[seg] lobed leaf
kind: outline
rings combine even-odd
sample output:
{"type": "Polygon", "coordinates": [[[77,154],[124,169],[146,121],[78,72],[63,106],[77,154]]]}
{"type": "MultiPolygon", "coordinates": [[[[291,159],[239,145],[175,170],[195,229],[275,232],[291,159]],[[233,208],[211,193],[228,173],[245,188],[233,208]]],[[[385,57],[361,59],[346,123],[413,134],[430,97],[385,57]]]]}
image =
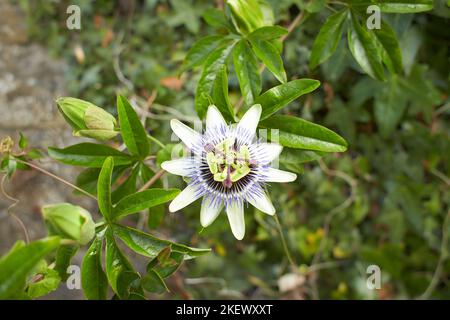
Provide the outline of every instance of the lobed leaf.
{"type": "Polygon", "coordinates": [[[380,43],[383,49],[383,59],[386,65],[391,72],[396,73],[400,73],[403,71],[401,50],[395,33],[393,29],[386,23],[383,20],[381,23],[381,29],[374,29],[373,32],[380,43]]]}
{"type": "Polygon", "coordinates": [[[24,288],[27,277],[32,273],[36,265],[46,256],[57,248],[60,243],[60,237],[49,237],[40,240],[34,241],[26,245],[22,244],[14,247],[8,254],[0,259],[0,299],[12,298],[16,295],[19,295],[24,288]]]}
{"type": "Polygon", "coordinates": [[[212,99],[214,103],[220,111],[221,113],[227,121],[235,121],[233,106],[231,104],[229,100],[228,91],[228,83],[227,70],[226,65],[223,65],[217,75],[213,85],[212,94],[212,99]]]}
{"type": "Polygon", "coordinates": [[[108,222],[112,217],[112,211],[111,190],[111,186],[112,174],[114,167],[114,161],[112,157],[108,157],[105,161],[100,172],[98,180],[97,189],[97,194],[98,204],[100,211],[108,222]]]}
{"type": "Polygon", "coordinates": [[[106,233],[106,247],[105,252],[106,274],[108,281],[112,288],[119,298],[124,299],[128,298],[134,286],[134,283],[140,276],[135,272],[133,267],[117,246],[113,234],[109,228],[106,233]]]}
{"type": "Polygon", "coordinates": [[[207,109],[210,104],[211,95],[216,78],[226,63],[228,57],[236,42],[228,39],[221,42],[221,45],[216,48],[206,59],[203,68],[202,74],[197,86],[195,97],[195,108],[198,115],[202,120],[205,117],[207,109]]]}
{"type": "Polygon", "coordinates": [[[182,72],[193,68],[201,65],[205,62],[207,58],[221,43],[225,36],[217,35],[213,35],[211,36],[207,36],[200,39],[196,42],[194,44],[189,50],[187,54],[182,68],[182,72]]]}
{"type": "Polygon", "coordinates": [[[296,117],[281,115],[277,115],[261,122],[260,125],[265,128],[270,128],[279,129],[279,134],[278,138],[281,145],[292,148],[303,149],[326,152],[342,152],[347,150],[347,142],[340,136],[331,130],[319,125],[296,117]]]}
{"type": "Polygon", "coordinates": [[[345,23],[345,18],[347,17],[348,11],[344,9],[340,11],[328,17],[328,18],[323,25],[320,30],[318,35],[315,40],[312,48],[310,62],[310,68],[313,69],[320,64],[324,62],[331,57],[336,50],[342,35],[345,23]]]}
{"type": "Polygon", "coordinates": [[[381,60],[381,55],[377,47],[376,38],[361,26],[353,13],[351,15],[351,23],[349,23],[348,32],[348,42],[351,53],[364,72],[368,74],[372,77],[379,80],[384,80],[384,69],[381,60]]]}
{"type": "Polygon", "coordinates": [[[170,241],[157,238],[151,235],[132,228],[119,225],[114,225],[112,226],[114,234],[118,237],[131,249],[140,254],[154,259],[165,247],[171,246],[172,251],[185,254],[185,259],[190,259],[210,252],[210,249],[201,249],[188,247],[180,244],[174,243],[170,241]]]}
{"type": "Polygon", "coordinates": [[[113,158],[116,165],[123,165],[130,164],[134,159],[128,155],[106,145],[90,143],[81,143],[79,144],[73,145],[63,149],[49,147],[48,152],[50,157],[65,164],[77,166],[91,167],[98,168],[102,166],[106,158],[111,157],[113,158]]]}
{"type": "Polygon", "coordinates": [[[310,92],[314,91],[320,84],[319,80],[307,79],[297,79],[284,84],[279,85],[270,89],[257,98],[254,103],[257,104],[261,104],[262,110],[261,119],[267,118],[277,111],[296,99],[301,96],[310,92]]]}
{"type": "Polygon", "coordinates": [[[104,300],[107,298],[108,280],[104,271],[102,267],[101,259],[102,253],[102,246],[103,240],[100,238],[96,238],[92,243],[85,255],[82,262],[81,277],[81,282],[84,294],[87,299],[92,300],[104,300]]]}
{"type": "Polygon", "coordinates": [[[237,44],[233,50],[233,60],[234,66],[239,83],[242,95],[246,104],[251,106],[255,100],[260,94],[262,85],[259,70],[258,63],[255,56],[246,40],[240,40],[237,44]]]}
{"type": "Polygon", "coordinates": [[[181,192],[177,189],[166,189],[153,188],[135,193],[127,196],[121,199],[114,208],[113,213],[113,218],[116,219],[121,218],[127,215],[139,212],[145,209],[159,205],[167,202],[173,199],[181,192]]]}
{"type": "Polygon", "coordinates": [[[117,98],[117,107],[120,126],[120,130],[125,144],[132,155],[139,156],[142,160],[149,154],[150,146],[148,141],[147,134],[136,112],[126,98],[120,95],[117,98]]]}
{"type": "Polygon", "coordinates": [[[267,68],[281,83],[286,83],[287,79],[286,73],[284,69],[283,62],[278,49],[269,41],[259,37],[257,34],[253,33],[248,36],[248,40],[249,40],[252,46],[253,51],[260,60],[265,64],[267,68]]]}

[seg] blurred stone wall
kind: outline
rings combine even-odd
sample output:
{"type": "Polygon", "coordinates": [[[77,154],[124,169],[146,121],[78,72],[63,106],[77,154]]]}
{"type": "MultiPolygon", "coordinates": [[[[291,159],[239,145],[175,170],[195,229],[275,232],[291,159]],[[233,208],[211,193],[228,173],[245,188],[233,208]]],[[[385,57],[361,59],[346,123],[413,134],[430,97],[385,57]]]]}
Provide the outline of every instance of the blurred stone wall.
{"type": "MultiPolygon", "coordinates": [[[[51,58],[45,49],[39,45],[28,41],[24,15],[17,6],[6,0],[0,0],[0,137],[10,136],[17,142],[19,132],[23,132],[30,142],[31,146],[45,149],[49,146],[66,146],[75,141],[71,134],[71,130],[58,112],[54,102],[55,98],[64,95],[64,74],[67,70],[64,63],[51,58]]],[[[7,193],[19,200],[18,204],[11,209],[26,225],[31,239],[36,239],[45,235],[45,230],[40,213],[40,208],[43,204],[67,201],[71,201],[83,204],[83,200],[74,197],[70,188],[34,170],[16,172],[11,181],[7,180],[4,185],[7,193]]],[[[16,220],[10,217],[7,211],[12,202],[0,193],[0,254],[5,253],[16,240],[24,238],[23,232],[16,220]]],[[[51,160],[47,159],[40,162],[41,166],[66,178],[73,181],[78,170],[67,166],[59,165],[51,160]]],[[[87,201],[86,206],[93,205],[87,201]]]]}
{"type": "MultiPolygon", "coordinates": [[[[25,17],[18,7],[7,0],[0,0],[0,137],[10,136],[17,142],[20,131],[29,139],[30,145],[44,150],[49,146],[63,147],[75,141],[71,134],[71,130],[58,112],[54,102],[55,98],[64,95],[64,76],[67,69],[63,61],[58,61],[49,56],[45,48],[28,40],[25,17]]],[[[10,195],[20,201],[8,211],[8,208],[13,202],[0,192],[0,255],[4,254],[17,240],[24,239],[24,234],[19,224],[9,213],[12,212],[20,218],[26,226],[31,240],[45,236],[46,232],[41,216],[40,207],[45,204],[60,202],[74,202],[89,209],[94,207],[92,201],[73,196],[71,189],[63,184],[34,170],[16,172],[10,180],[5,180],[4,189],[10,195]]],[[[40,161],[39,165],[71,181],[77,176],[78,169],[58,164],[48,159],[40,161]]],[[[81,290],[68,290],[62,287],[46,298],[82,298],[81,290]]],[[[80,265],[80,254],[73,261],[80,265]]]]}

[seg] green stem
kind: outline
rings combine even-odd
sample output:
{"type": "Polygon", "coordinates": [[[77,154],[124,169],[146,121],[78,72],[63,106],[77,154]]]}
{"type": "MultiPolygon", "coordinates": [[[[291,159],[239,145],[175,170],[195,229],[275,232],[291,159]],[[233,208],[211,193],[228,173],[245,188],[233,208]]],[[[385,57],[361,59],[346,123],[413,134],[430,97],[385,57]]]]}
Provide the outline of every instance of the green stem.
{"type": "Polygon", "coordinates": [[[281,240],[283,248],[293,271],[295,271],[299,268],[298,267],[293,258],[288,248],[287,243],[282,230],[282,227],[279,220],[277,215],[275,213],[274,217],[281,240]]]}
{"type": "Polygon", "coordinates": [[[163,143],[156,138],[150,135],[147,135],[148,139],[154,142],[160,147],[163,149],[166,147],[163,143]]]}
{"type": "Polygon", "coordinates": [[[162,169],[157,172],[156,172],[154,176],[140,188],[138,192],[139,192],[143,191],[147,189],[154,184],[157,180],[161,178],[161,177],[166,171],[162,169]]]}
{"type": "Polygon", "coordinates": [[[30,162],[25,161],[17,158],[14,158],[15,161],[22,163],[31,167],[50,177],[51,177],[65,184],[91,198],[97,201],[97,198],[91,194],[75,185],[52,173],[30,162]]]}

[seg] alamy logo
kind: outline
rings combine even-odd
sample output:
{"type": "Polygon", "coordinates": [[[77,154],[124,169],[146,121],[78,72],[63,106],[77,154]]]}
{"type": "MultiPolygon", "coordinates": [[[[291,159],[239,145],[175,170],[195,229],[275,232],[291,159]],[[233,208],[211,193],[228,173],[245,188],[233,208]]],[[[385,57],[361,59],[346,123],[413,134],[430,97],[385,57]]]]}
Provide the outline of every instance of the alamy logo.
{"type": "Polygon", "coordinates": [[[366,23],[367,29],[371,30],[376,29],[381,29],[381,11],[379,6],[375,5],[370,5],[369,7],[368,5],[366,12],[369,16],[370,13],[370,15],[367,19],[366,23]]]}
{"type": "Polygon", "coordinates": [[[77,5],[71,5],[67,7],[66,13],[70,15],[68,17],[66,20],[66,25],[69,30],[80,30],[81,28],[81,10],[79,6],[77,5]]]}
{"type": "Polygon", "coordinates": [[[66,273],[70,276],[67,278],[66,285],[69,290],[80,290],[81,288],[81,274],[80,267],[76,265],[70,265],[67,269],[66,273]]]}
{"type": "Polygon", "coordinates": [[[366,282],[366,285],[369,290],[373,290],[377,289],[377,290],[381,289],[381,270],[379,266],[377,265],[369,265],[366,270],[366,274],[368,275],[366,282]]]}

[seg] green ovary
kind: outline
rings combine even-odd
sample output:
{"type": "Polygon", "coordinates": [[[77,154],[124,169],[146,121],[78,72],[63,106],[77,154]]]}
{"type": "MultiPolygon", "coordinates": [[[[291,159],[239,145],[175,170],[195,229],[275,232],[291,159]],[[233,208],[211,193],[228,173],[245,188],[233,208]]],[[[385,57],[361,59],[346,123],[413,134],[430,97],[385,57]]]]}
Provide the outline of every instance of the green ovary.
{"type": "Polygon", "coordinates": [[[213,175],[215,181],[222,182],[224,186],[230,188],[234,182],[238,181],[250,173],[250,154],[247,146],[245,145],[241,146],[238,151],[233,148],[234,142],[234,138],[229,138],[216,145],[213,151],[207,153],[206,158],[210,171],[213,175]]]}

